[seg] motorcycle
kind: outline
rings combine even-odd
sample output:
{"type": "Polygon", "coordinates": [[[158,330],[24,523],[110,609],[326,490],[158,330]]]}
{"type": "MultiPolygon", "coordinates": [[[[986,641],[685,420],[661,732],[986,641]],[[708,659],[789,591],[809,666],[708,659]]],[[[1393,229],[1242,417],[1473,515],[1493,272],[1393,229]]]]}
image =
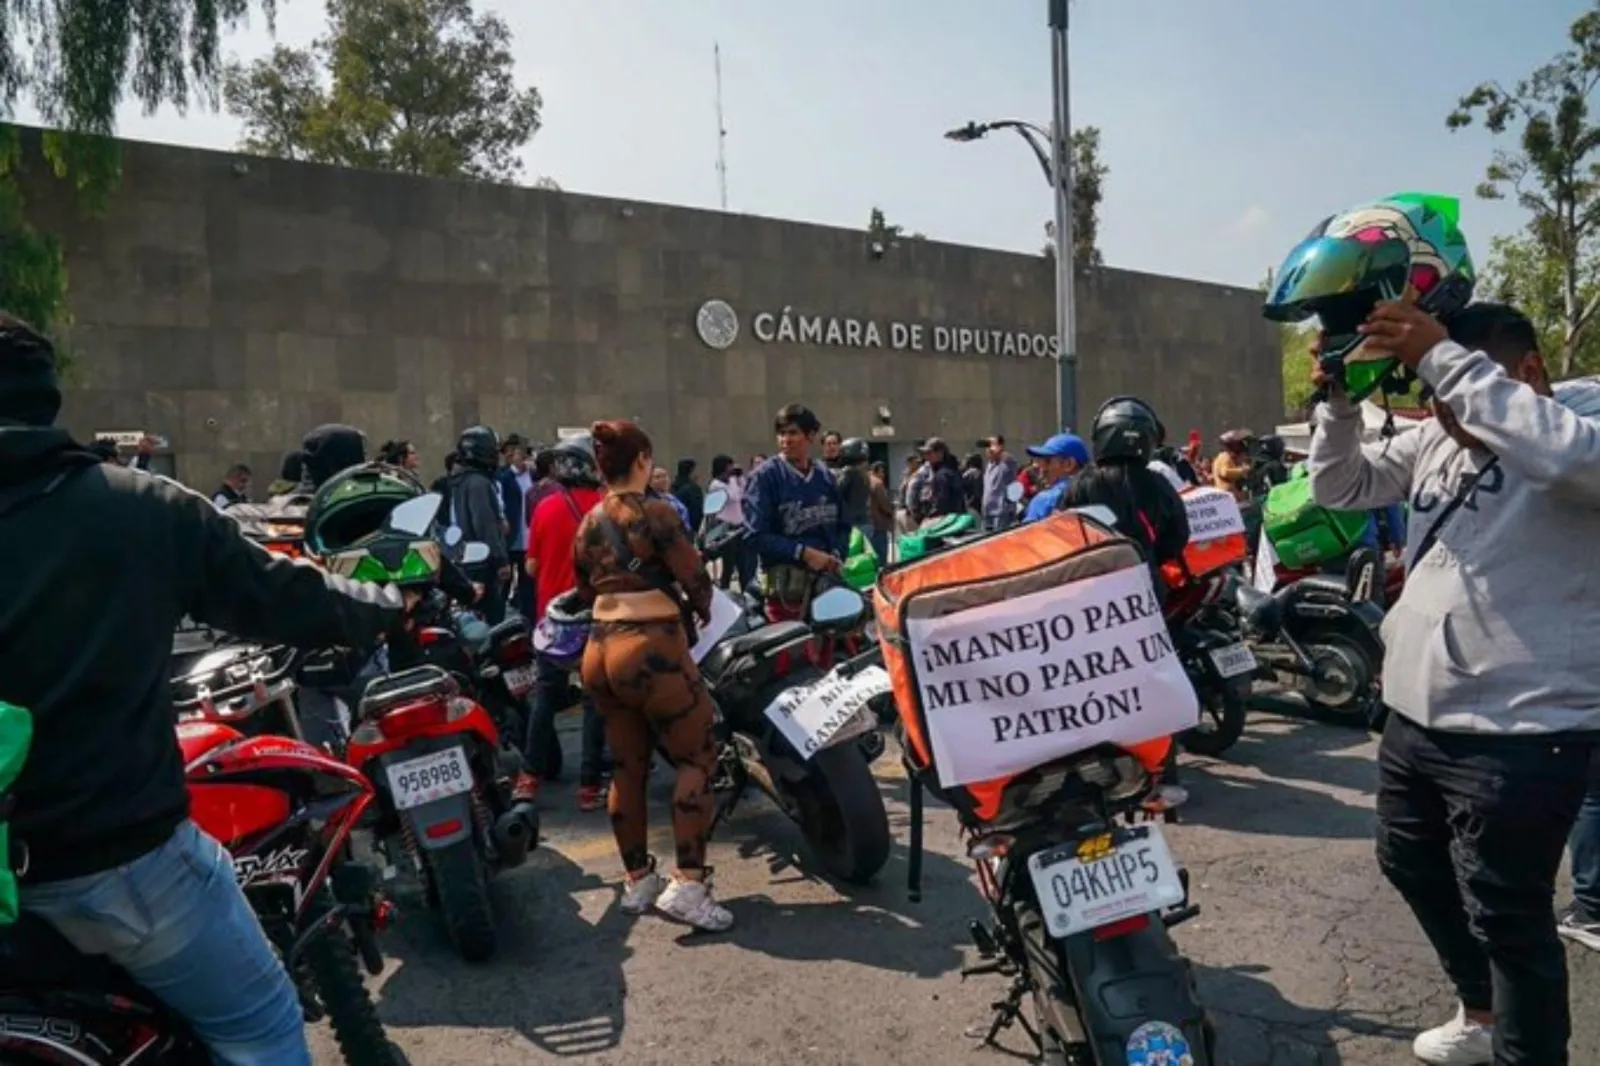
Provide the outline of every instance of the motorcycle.
{"type": "Polygon", "coordinates": [[[701,674],[717,706],[718,770],[713,786],[719,797],[714,825],[733,811],[750,785],[755,784],[797,825],[826,870],[840,880],[854,885],[868,883],[887,862],[891,843],[886,809],[866,755],[851,739],[875,727],[874,704],[892,700],[886,673],[864,677],[834,669],[824,675],[802,651],[820,635],[824,640],[859,626],[866,609],[860,594],[837,586],[810,598],[807,621],[768,623],[747,613],[700,662],[701,674]]]}
{"type": "MultiPolygon", "coordinates": [[[[352,1066],[392,1066],[397,1060],[360,973],[379,974],[384,966],[376,936],[390,923],[395,909],[379,894],[376,871],[352,858],[350,835],[375,797],[366,778],[337,760],[289,736],[249,736],[223,719],[240,719],[277,702],[260,700],[257,683],[282,684],[288,672],[249,678],[212,693],[212,706],[230,709],[210,718],[202,708],[187,708],[177,727],[194,822],[230,850],[234,873],[295,984],[308,1022],[328,1018],[345,1061],[352,1066]]],[[[212,1059],[185,1023],[105,958],[83,956],[49,924],[24,914],[9,933],[8,959],[19,961],[17,972],[0,973],[0,1057],[3,1061],[126,1066],[137,1063],[201,1066],[212,1059]]]]}
{"type": "Polygon", "coordinates": [[[1282,674],[1290,678],[1292,690],[1302,695],[1311,706],[1338,719],[1371,728],[1381,728],[1384,712],[1381,694],[1381,669],[1384,652],[1381,635],[1384,610],[1361,593],[1377,585],[1378,555],[1369,548],[1353,553],[1344,578],[1319,575],[1304,577],[1269,594],[1239,579],[1234,584],[1238,613],[1259,664],[1257,676],[1271,680],[1282,674]]]}
{"type": "MultiPolygon", "coordinates": [[[[439,909],[452,942],[466,961],[482,961],[494,954],[498,940],[488,882],[493,873],[522,864],[539,839],[539,818],[534,804],[511,800],[514,754],[503,751],[496,723],[481,703],[465,694],[459,676],[435,662],[423,661],[429,630],[444,627],[423,625],[416,637],[417,649],[392,642],[391,663],[421,663],[368,681],[360,701],[346,752],[347,763],[373,782],[376,794],[374,832],[392,870],[403,858],[423,882],[429,904],[439,909]]],[[[441,500],[430,493],[396,507],[387,520],[390,530],[420,539],[429,536],[441,500]]],[[[470,565],[488,558],[482,544],[463,545],[462,560],[470,565]]]]}
{"type": "Polygon", "coordinates": [[[1191,753],[1212,757],[1220,756],[1234,745],[1243,733],[1258,666],[1256,655],[1246,642],[1235,608],[1234,575],[1223,570],[1171,591],[1164,611],[1176,650],[1198,697],[1202,712],[1199,726],[1181,735],[1182,746],[1191,753]]]}

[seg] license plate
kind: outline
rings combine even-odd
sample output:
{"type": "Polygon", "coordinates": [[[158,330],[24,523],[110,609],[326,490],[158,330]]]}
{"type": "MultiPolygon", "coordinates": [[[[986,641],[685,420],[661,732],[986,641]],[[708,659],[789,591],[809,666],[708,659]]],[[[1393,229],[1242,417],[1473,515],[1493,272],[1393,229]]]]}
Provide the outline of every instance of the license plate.
{"type": "Polygon", "coordinates": [[[506,669],[503,674],[507,688],[513,696],[520,698],[533,688],[536,678],[536,670],[534,666],[526,666],[506,669]]]}
{"type": "Polygon", "coordinates": [[[1237,643],[1226,647],[1211,650],[1209,654],[1213,664],[1221,676],[1226,679],[1253,672],[1256,668],[1257,661],[1251,649],[1243,643],[1237,643]]]}
{"type": "Polygon", "coordinates": [[[395,807],[400,810],[408,810],[430,802],[470,791],[475,783],[464,748],[453,747],[442,751],[389,765],[386,770],[395,807]]]}
{"type": "Polygon", "coordinates": [[[1029,869],[1050,936],[1064,938],[1115,922],[1180,904],[1186,895],[1177,868],[1158,826],[1143,825],[1120,831],[1113,851],[1087,861],[1079,859],[1077,845],[1066,845],[1035,854],[1029,858],[1029,869]]]}

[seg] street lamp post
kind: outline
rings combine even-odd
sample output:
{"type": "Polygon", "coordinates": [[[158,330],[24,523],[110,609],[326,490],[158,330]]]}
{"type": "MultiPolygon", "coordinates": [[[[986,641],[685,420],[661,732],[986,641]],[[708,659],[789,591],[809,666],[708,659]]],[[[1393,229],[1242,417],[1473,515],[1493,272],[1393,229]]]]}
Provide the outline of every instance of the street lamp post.
{"type": "Polygon", "coordinates": [[[1052,40],[1053,132],[1053,168],[1056,218],[1055,225],[1056,308],[1059,349],[1057,356],[1057,390],[1058,420],[1064,430],[1074,426],[1078,419],[1073,190],[1070,102],[1068,28],[1068,0],[1049,0],[1049,19],[1052,40]]]}

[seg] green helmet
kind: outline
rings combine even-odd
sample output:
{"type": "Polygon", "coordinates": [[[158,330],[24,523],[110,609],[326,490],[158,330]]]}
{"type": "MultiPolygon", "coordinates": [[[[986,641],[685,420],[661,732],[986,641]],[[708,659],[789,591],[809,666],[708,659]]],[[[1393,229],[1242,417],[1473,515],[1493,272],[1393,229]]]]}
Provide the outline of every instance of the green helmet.
{"type": "Polygon", "coordinates": [[[379,462],[348,468],[324,482],[313,497],[306,514],[305,543],[308,551],[319,558],[330,571],[359,580],[388,581],[425,578],[438,571],[440,552],[437,541],[407,533],[397,534],[386,531],[386,521],[396,506],[425,495],[424,487],[406,470],[379,462]]]}
{"type": "Polygon", "coordinates": [[[1295,324],[1317,316],[1323,333],[1322,360],[1326,367],[1341,369],[1346,394],[1356,401],[1379,389],[1396,372],[1397,360],[1362,352],[1364,338],[1357,330],[1380,300],[1405,299],[1438,318],[1456,312],[1471,299],[1476,277],[1466,240],[1458,227],[1459,201],[1452,198],[1418,193],[1402,193],[1340,213],[1323,221],[1290,253],[1275,275],[1262,313],[1270,320],[1295,324]]]}

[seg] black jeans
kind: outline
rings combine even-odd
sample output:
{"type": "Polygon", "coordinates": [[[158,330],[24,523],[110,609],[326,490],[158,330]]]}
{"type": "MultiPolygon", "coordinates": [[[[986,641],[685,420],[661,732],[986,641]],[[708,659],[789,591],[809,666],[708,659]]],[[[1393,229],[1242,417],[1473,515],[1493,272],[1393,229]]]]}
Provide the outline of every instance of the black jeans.
{"type": "MultiPolygon", "coordinates": [[[[570,683],[570,672],[540,658],[537,667],[537,680],[528,721],[528,736],[524,754],[529,771],[542,778],[554,777],[561,764],[560,742],[555,725],[556,715],[566,707],[570,683]]],[[[605,724],[586,694],[582,700],[582,723],[579,783],[586,786],[599,786],[603,781],[605,755],[605,724]]]]}
{"type": "Polygon", "coordinates": [[[1433,732],[1391,712],[1380,745],[1377,852],[1380,867],[1410,905],[1467,1009],[1495,1012],[1495,1066],[1567,1066],[1570,1025],[1566,956],[1554,928],[1554,883],[1568,837],[1585,793],[1589,762],[1596,738],[1589,734],[1511,737],[1433,732]]]}

